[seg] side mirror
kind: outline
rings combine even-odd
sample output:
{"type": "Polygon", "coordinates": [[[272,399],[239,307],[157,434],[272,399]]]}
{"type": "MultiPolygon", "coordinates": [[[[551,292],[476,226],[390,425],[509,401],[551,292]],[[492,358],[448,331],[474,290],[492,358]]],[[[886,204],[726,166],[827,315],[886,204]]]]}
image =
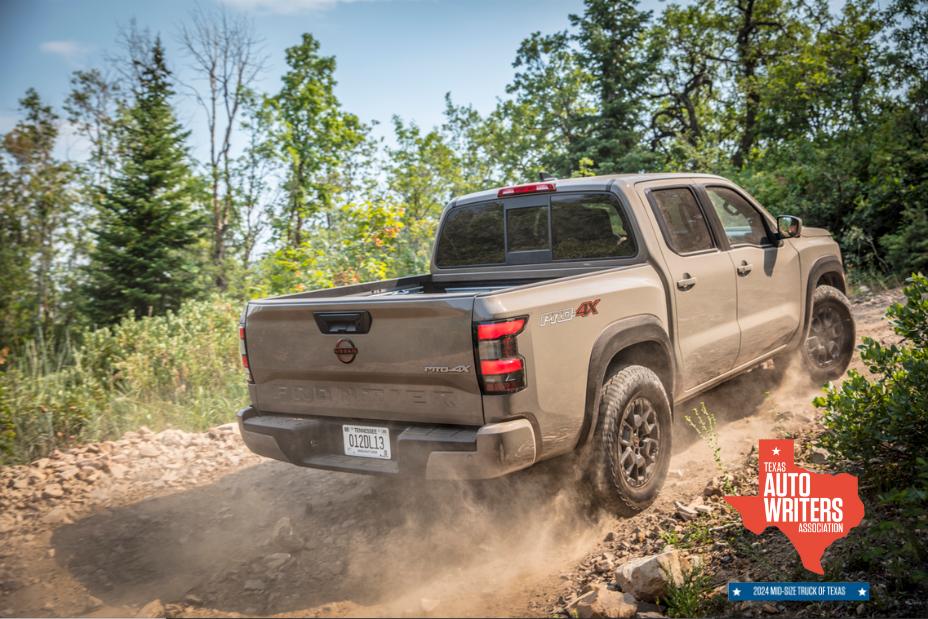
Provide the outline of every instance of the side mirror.
{"type": "Polygon", "coordinates": [[[801,236],[802,226],[802,220],[798,217],[787,215],[784,215],[777,217],[777,231],[780,238],[795,238],[801,236]]]}

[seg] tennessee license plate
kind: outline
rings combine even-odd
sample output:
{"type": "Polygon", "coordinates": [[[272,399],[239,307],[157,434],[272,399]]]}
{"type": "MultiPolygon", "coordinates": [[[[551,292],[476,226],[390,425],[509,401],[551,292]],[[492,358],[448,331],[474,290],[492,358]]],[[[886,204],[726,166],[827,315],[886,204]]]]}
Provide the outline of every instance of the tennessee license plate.
{"type": "Polygon", "coordinates": [[[346,455],[370,458],[391,459],[389,429],[385,427],[349,425],[343,425],[344,452],[346,455]]]}

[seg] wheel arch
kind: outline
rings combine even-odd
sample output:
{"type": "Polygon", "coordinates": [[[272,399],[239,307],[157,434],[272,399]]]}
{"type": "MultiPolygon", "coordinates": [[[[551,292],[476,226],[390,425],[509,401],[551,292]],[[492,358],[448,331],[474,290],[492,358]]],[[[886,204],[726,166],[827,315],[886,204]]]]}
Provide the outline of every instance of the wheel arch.
{"type": "Polygon", "coordinates": [[[659,318],[653,315],[645,314],[618,320],[607,327],[594,342],[589,361],[583,422],[577,445],[583,445],[589,441],[598,420],[602,386],[610,372],[620,366],[633,364],[647,367],[656,373],[662,382],[672,409],[674,390],[677,379],[673,350],[668,333],[659,318]]]}
{"type": "Polygon", "coordinates": [[[815,262],[810,270],[806,285],[805,308],[803,319],[803,328],[801,332],[802,336],[799,340],[800,343],[807,334],[810,323],[813,298],[815,289],[820,286],[825,285],[831,286],[846,294],[846,281],[842,263],[837,256],[825,256],[820,258],[815,262]]]}

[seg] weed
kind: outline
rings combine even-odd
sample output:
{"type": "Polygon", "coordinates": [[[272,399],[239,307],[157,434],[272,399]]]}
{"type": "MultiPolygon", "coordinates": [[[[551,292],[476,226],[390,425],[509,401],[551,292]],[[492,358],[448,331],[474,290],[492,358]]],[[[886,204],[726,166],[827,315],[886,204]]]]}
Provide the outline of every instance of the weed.
{"type": "Polygon", "coordinates": [[[666,597],[658,602],[667,607],[666,613],[670,617],[699,617],[706,616],[711,612],[710,602],[711,582],[709,577],[701,566],[694,565],[688,569],[683,569],[682,578],[678,583],[668,576],[668,585],[666,597]]]}
{"type": "Polygon", "coordinates": [[[733,494],[733,488],[730,478],[726,474],[727,470],[722,461],[719,437],[714,414],[708,411],[704,403],[700,403],[699,408],[694,408],[691,415],[686,415],[684,418],[687,422],[712,451],[714,463],[722,479],[723,494],[733,494]]]}

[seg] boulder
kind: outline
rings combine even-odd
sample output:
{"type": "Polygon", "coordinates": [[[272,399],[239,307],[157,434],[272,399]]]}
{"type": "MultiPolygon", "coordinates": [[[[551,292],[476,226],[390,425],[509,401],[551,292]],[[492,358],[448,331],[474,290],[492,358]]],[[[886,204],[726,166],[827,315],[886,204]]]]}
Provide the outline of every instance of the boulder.
{"type": "Polygon", "coordinates": [[[668,583],[681,584],[683,580],[683,568],[680,553],[675,550],[669,550],[661,553],[635,559],[624,564],[617,569],[615,576],[623,591],[630,593],[636,598],[648,601],[653,601],[666,595],[668,583]]]}
{"type": "Polygon", "coordinates": [[[605,618],[611,618],[628,619],[635,616],[638,606],[637,600],[631,594],[611,590],[602,584],[596,584],[593,589],[574,600],[568,607],[568,611],[582,619],[605,618]]]}

